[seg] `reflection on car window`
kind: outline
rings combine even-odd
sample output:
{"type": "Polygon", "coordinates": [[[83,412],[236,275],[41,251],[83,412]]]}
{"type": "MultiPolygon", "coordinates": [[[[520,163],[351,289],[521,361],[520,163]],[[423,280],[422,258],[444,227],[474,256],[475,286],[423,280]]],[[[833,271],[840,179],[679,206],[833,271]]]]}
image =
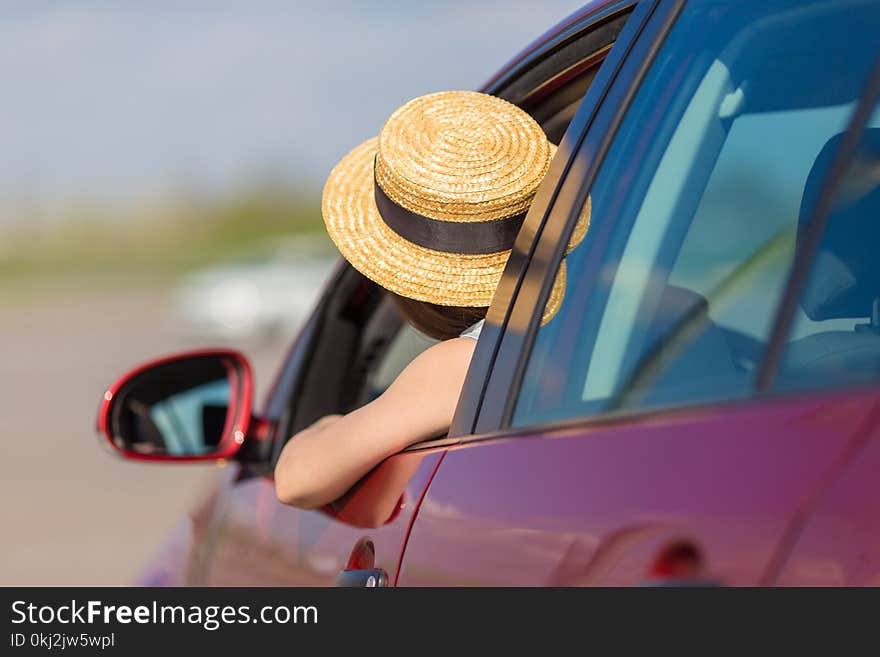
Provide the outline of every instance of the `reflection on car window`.
{"type": "MultiPolygon", "coordinates": [[[[880,242],[880,106],[878,106],[862,135],[854,157],[846,168],[813,263],[809,278],[802,293],[790,337],[786,346],[776,384],[777,389],[801,389],[848,385],[876,381],[880,376],[880,259],[877,254],[877,246],[880,242]]],[[[843,135],[839,134],[830,138],[813,165],[804,199],[818,193],[809,183],[823,176],[843,135]]]]}
{"type": "Polygon", "coordinates": [[[568,277],[564,298],[557,316],[539,330],[513,417],[517,425],[629,408],[680,404],[745,396],[751,391],[797,243],[798,228],[811,200],[804,192],[817,157],[832,137],[843,131],[867,79],[877,48],[876,31],[868,26],[880,24],[880,6],[860,0],[744,3],[705,0],[688,3],[640,88],[591,189],[592,223],[584,242],[566,258],[568,277]],[[591,248],[602,234],[603,251],[597,277],[592,275],[591,248]]]}

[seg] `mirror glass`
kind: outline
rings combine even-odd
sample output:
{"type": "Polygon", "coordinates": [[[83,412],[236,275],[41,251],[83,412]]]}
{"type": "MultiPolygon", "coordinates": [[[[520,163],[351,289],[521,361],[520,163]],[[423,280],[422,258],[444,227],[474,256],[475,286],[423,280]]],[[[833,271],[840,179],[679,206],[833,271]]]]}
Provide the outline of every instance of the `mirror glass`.
{"type": "Polygon", "coordinates": [[[240,393],[237,369],[233,360],[221,356],[211,355],[184,358],[153,366],[135,375],[116,393],[110,418],[112,439],[118,448],[141,455],[178,457],[185,456],[208,456],[221,453],[233,438],[231,432],[237,399],[240,393]]]}

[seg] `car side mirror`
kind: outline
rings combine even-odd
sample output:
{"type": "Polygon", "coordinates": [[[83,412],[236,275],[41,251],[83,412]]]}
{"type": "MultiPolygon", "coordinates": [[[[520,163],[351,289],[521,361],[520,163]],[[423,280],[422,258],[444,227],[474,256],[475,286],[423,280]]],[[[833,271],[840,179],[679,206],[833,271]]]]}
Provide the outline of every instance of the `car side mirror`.
{"type": "Polygon", "coordinates": [[[159,461],[197,461],[226,459],[235,455],[244,443],[251,420],[253,383],[250,365],[242,354],[228,349],[186,353],[155,360],[133,370],[118,380],[105,392],[99,411],[98,428],[113,448],[126,458],[159,461]]]}

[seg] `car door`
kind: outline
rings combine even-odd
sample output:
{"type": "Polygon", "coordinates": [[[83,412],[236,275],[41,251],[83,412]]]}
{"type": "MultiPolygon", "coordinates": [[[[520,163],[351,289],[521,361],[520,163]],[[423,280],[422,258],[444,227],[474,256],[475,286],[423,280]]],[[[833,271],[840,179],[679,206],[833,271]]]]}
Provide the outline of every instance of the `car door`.
{"type": "MultiPolygon", "coordinates": [[[[198,548],[190,581],[213,585],[334,585],[342,570],[362,572],[383,570],[393,584],[406,538],[423,492],[443,455],[442,447],[399,454],[379,466],[342,499],[324,511],[301,511],[277,503],[266,463],[245,464],[241,470],[232,471],[219,497],[197,519],[198,548]]],[[[410,359],[431,343],[405,325],[383,290],[343,263],[291,353],[271,396],[266,415],[277,427],[275,457],[287,437],[326,414],[348,411],[376,397],[410,359]]],[[[536,41],[491,80],[484,89],[519,105],[535,116],[553,142],[559,141],[585,92],[636,3],[606,0],[592,3],[536,41]]]]}
{"type": "MultiPolygon", "coordinates": [[[[399,575],[400,585],[460,584],[501,585],[767,584],[777,582],[778,567],[802,524],[878,426],[876,306],[870,295],[875,276],[862,251],[875,243],[872,226],[855,233],[821,233],[836,198],[845,206],[875,166],[850,186],[842,175],[876,94],[877,43],[868,26],[880,20],[877,3],[691,1],[641,3],[627,26],[633,42],[615,63],[610,57],[573,120],[561,149],[572,154],[557,188],[543,199],[543,216],[528,215],[535,243],[518,246],[477,348],[445,454],[419,508],[399,575]],[[542,320],[553,280],[565,271],[565,295],[554,318],[542,320]],[[573,227],[587,212],[590,227],[578,247],[569,245],[573,227]],[[814,257],[820,274],[804,282],[814,257]]],[[[865,469],[848,493],[866,490],[865,469]]]]}

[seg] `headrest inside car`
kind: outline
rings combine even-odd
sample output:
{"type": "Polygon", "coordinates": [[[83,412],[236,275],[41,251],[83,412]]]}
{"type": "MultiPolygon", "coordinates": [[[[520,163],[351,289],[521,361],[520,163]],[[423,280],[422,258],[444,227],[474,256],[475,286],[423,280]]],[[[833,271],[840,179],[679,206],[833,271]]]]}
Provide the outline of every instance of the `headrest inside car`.
{"type": "MultiPolygon", "coordinates": [[[[869,128],[864,132],[857,155],[848,167],[834,206],[828,219],[808,283],[801,298],[801,304],[808,317],[813,321],[837,318],[870,317],[874,301],[880,298],[880,186],[880,128],[869,128]]],[[[840,133],[830,138],[816,158],[807,178],[801,204],[798,234],[803,235],[810,211],[818,197],[834,156],[844,135],[840,133]]]]}

